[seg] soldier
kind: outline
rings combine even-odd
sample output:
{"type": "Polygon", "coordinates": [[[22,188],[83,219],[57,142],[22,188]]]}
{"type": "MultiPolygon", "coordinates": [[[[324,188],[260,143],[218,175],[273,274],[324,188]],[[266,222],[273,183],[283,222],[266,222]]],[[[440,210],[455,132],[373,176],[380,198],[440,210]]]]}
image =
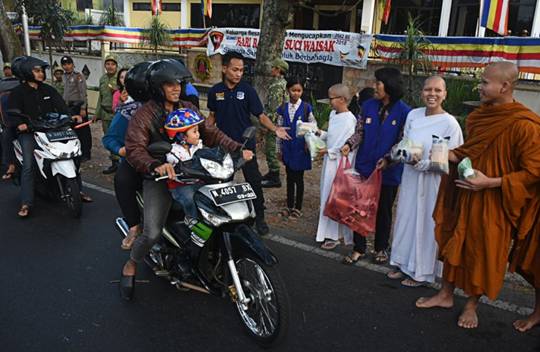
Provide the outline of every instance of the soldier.
{"type": "MultiPolygon", "coordinates": [[[[113,55],[108,55],[105,59],[104,65],[106,72],[100,79],[99,84],[99,96],[96,109],[95,120],[100,119],[102,122],[103,133],[106,134],[114,115],[112,108],[112,100],[113,94],[116,89],[118,63],[117,58],[113,55]]],[[[104,174],[110,174],[116,172],[119,157],[111,153],[110,157],[112,165],[103,171],[104,174]]]]}
{"type": "Polygon", "coordinates": [[[3,68],[4,78],[13,77],[12,69],[11,68],[11,64],[9,62],[5,62],[7,63],[4,63],[3,68]]]}
{"type": "MultiPolygon", "coordinates": [[[[81,115],[83,122],[88,121],[87,110],[87,90],[86,79],[84,75],[74,70],[75,66],[73,60],[70,56],[63,56],[60,61],[64,72],[62,79],[64,88],[63,97],[70,111],[74,115],[81,115]]],[[[81,161],[86,161],[91,159],[92,138],[89,125],[76,130],[76,132],[81,142],[81,150],[82,152],[81,161]]]]}
{"type": "Polygon", "coordinates": [[[57,91],[61,96],[63,96],[64,90],[63,76],[64,72],[62,68],[60,66],[56,65],[53,70],[53,75],[51,84],[57,91]]]}
{"type": "MultiPolygon", "coordinates": [[[[288,102],[288,96],[286,88],[286,81],[284,77],[288,70],[289,66],[284,60],[277,58],[272,63],[272,69],[271,71],[272,79],[269,84],[267,100],[264,109],[270,119],[274,124],[276,121],[276,110],[284,103],[288,102]]],[[[276,138],[274,133],[269,133],[269,131],[264,128],[265,144],[265,153],[268,169],[268,173],[263,178],[261,183],[263,187],[267,188],[276,187],[281,187],[280,174],[280,163],[276,154],[276,138]]]]}

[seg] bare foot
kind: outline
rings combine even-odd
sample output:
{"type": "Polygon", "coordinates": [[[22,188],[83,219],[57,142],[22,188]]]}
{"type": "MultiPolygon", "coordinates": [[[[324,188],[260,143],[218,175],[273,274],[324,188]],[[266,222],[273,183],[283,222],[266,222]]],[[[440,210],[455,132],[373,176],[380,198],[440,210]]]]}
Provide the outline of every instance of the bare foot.
{"type": "Polygon", "coordinates": [[[416,302],[416,307],[421,308],[432,308],[436,307],[445,308],[453,308],[453,295],[449,295],[443,292],[444,291],[439,291],[437,294],[431,297],[420,297],[416,302]]]}
{"type": "Polygon", "coordinates": [[[458,326],[462,328],[469,329],[477,328],[479,323],[478,320],[478,316],[476,311],[478,302],[472,302],[470,299],[466,304],[458,320],[458,326]]]}
{"type": "Polygon", "coordinates": [[[136,263],[131,260],[128,260],[125,264],[123,268],[122,273],[125,276],[131,276],[135,275],[136,271],[136,263]]]}
{"type": "Polygon", "coordinates": [[[515,321],[513,324],[514,328],[520,332],[525,332],[540,324],[540,309],[539,311],[534,313],[530,315],[525,319],[515,321]]]}

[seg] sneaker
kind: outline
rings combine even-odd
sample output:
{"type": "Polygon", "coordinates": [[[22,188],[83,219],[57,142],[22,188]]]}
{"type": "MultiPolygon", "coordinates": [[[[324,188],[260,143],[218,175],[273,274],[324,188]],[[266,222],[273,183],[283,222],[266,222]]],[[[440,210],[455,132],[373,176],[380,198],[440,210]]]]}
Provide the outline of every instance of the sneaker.
{"type": "Polygon", "coordinates": [[[261,186],[264,188],[280,188],[281,186],[281,182],[279,174],[280,173],[272,172],[264,176],[261,182],[261,186]]]}

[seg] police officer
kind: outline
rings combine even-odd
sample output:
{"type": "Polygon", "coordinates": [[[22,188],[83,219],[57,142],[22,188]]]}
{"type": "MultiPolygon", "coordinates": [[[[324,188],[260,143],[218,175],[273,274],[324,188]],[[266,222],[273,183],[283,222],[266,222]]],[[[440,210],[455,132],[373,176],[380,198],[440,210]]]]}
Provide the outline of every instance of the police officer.
{"type": "MultiPolygon", "coordinates": [[[[269,83],[267,101],[263,108],[273,123],[276,123],[276,110],[284,103],[288,101],[288,96],[286,88],[286,81],[284,77],[288,70],[289,66],[284,60],[278,58],[273,61],[271,71],[272,79],[269,83]]],[[[268,173],[263,178],[262,183],[262,187],[281,187],[280,174],[280,163],[276,154],[276,141],[275,134],[264,129],[265,143],[265,154],[268,167],[268,173]]]]}
{"type": "MultiPolygon", "coordinates": [[[[99,79],[99,96],[96,110],[95,119],[101,120],[102,124],[103,133],[106,134],[113,118],[114,114],[112,107],[113,94],[116,89],[118,62],[116,56],[112,55],[108,55],[105,59],[104,65],[106,73],[99,79]]],[[[110,174],[116,172],[119,157],[111,153],[110,157],[112,165],[103,171],[104,174],[110,174]]]]}
{"type": "MultiPolygon", "coordinates": [[[[209,90],[207,106],[210,112],[207,122],[208,126],[214,124],[229,137],[238,142],[243,142],[242,135],[246,128],[252,126],[251,115],[256,116],[264,127],[268,129],[270,133],[275,133],[277,137],[287,140],[291,139],[284,127],[276,127],[264,112],[262,104],[254,88],[242,80],[244,69],[244,62],[241,54],[234,52],[229,52],[222,57],[223,82],[216,84],[209,90]]],[[[265,235],[270,231],[264,217],[264,198],[261,185],[261,176],[255,156],[254,158],[247,162],[243,168],[244,177],[251,185],[257,197],[254,201],[256,216],[256,227],[259,235],[265,235]]],[[[250,140],[246,145],[247,149],[255,151],[255,140],[250,140]]]]}
{"type": "MultiPolygon", "coordinates": [[[[87,110],[87,91],[86,78],[82,73],[75,71],[75,68],[73,60],[70,56],[63,56],[60,61],[64,73],[62,79],[64,92],[63,93],[63,97],[72,115],[79,115],[83,118],[83,122],[88,121],[87,110]]],[[[91,156],[92,140],[91,131],[89,125],[75,130],[81,143],[81,153],[82,151],[81,161],[85,161],[90,160],[91,156]]]]}

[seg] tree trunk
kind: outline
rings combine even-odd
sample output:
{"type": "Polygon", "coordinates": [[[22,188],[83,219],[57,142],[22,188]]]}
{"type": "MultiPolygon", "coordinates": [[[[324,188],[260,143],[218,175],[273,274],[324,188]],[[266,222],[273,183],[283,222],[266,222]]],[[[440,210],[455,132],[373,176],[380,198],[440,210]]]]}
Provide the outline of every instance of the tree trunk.
{"type": "Polygon", "coordinates": [[[23,55],[23,49],[20,41],[17,36],[13,27],[7,15],[3,0],[0,0],[0,48],[4,62],[9,62],[15,57],[23,55]]]}
{"type": "Polygon", "coordinates": [[[266,101],[267,93],[266,87],[271,71],[271,62],[277,58],[281,58],[283,46],[287,28],[292,22],[293,18],[294,2],[282,0],[266,0],[264,2],[262,15],[264,19],[262,23],[258,45],[254,72],[255,74],[253,85],[262,101],[266,101]]]}

